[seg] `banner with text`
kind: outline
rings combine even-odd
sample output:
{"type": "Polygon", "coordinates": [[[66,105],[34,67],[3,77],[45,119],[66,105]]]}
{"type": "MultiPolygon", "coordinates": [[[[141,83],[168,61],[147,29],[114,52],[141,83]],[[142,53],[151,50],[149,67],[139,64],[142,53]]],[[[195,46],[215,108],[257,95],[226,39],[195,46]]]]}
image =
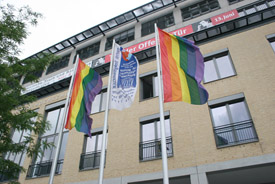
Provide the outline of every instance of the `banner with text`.
{"type": "Polygon", "coordinates": [[[113,67],[113,72],[111,82],[111,88],[110,109],[113,109],[122,110],[126,108],[130,107],[134,100],[137,88],[138,82],[138,66],[139,68],[138,62],[135,56],[125,50],[117,44],[116,43],[114,48],[113,67]]]}

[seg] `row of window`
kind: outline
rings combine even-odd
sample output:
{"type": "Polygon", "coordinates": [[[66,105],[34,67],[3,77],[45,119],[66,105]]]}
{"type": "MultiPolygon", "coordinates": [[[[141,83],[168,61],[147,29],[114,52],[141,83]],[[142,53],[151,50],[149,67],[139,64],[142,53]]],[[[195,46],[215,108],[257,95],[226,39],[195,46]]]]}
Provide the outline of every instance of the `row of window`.
{"type": "Polygon", "coordinates": [[[202,15],[208,13],[212,11],[214,11],[220,8],[219,2],[216,0],[206,0],[192,5],[188,7],[182,9],[181,11],[183,20],[185,21],[202,15]]]}
{"type": "MultiPolygon", "coordinates": [[[[208,104],[212,121],[213,130],[215,142],[218,148],[241,144],[251,142],[258,141],[258,137],[243,93],[209,101],[208,104]]],[[[156,115],[140,119],[140,130],[141,134],[139,146],[139,161],[146,161],[161,158],[160,124],[159,117],[156,115]]],[[[236,73],[228,49],[224,50],[205,56],[205,71],[204,82],[208,82],[236,75],[236,73]]],[[[83,148],[83,152],[80,157],[79,170],[99,168],[100,154],[102,150],[102,131],[93,132],[91,139],[85,135],[83,148]]],[[[51,106],[47,108],[46,119],[50,124],[52,128],[39,137],[39,141],[46,141],[55,145],[57,144],[57,134],[61,128],[61,118],[64,112],[64,107],[54,107],[51,106]]],[[[28,169],[27,177],[31,178],[50,174],[51,165],[55,151],[55,147],[44,149],[44,153],[34,158],[32,163],[28,169]]],[[[142,100],[158,96],[157,73],[154,71],[140,75],[140,97],[142,100]]],[[[171,129],[170,114],[166,112],[165,116],[166,136],[166,147],[168,156],[173,156],[173,145],[171,129]]],[[[100,112],[106,110],[106,93],[107,89],[103,89],[96,97],[92,107],[92,113],[100,112]]],[[[68,135],[68,131],[64,130],[61,148],[56,169],[56,173],[61,173],[63,164],[68,135]]],[[[25,153],[16,154],[6,153],[5,158],[21,165],[22,165],[25,157],[25,153]]],[[[24,141],[24,136],[28,135],[28,132],[21,132],[15,131],[12,139],[16,144],[24,141]]],[[[270,42],[275,53],[275,37],[272,35],[267,38],[270,42]]]]}
{"type": "MultiPolygon", "coordinates": [[[[258,141],[258,137],[243,93],[241,93],[209,101],[208,103],[213,129],[215,142],[218,148],[252,142],[258,141]]],[[[159,114],[155,114],[149,116],[143,117],[139,119],[140,127],[139,160],[144,161],[152,160],[161,158],[161,148],[160,123],[159,114]]],[[[82,153],[80,156],[79,170],[83,170],[99,168],[100,156],[102,149],[102,129],[93,130],[92,137],[85,136],[82,153]]],[[[28,169],[27,178],[33,178],[45,175],[49,175],[53,158],[55,151],[55,147],[46,148],[41,155],[36,156],[28,169]]],[[[57,134],[60,130],[61,122],[60,120],[63,115],[64,107],[60,106],[53,109],[47,109],[46,118],[51,124],[51,128],[41,136],[39,138],[39,142],[46,141],[57,146],[57,134]]],[[[171,129],[170,112],[168,111],[164,113],[165,117],[165,126],[166,142],[167,156],[171,158],[174,154],[173,149],[173,143],[171,129]]],[[[62,169],[67,142],[68,132],[64,128],[61,147],[56,170],[57,174],[62,172],[62,169]]],[[[24,153],[16,155],[7,153],[5,158],[13,161],[22,165],[25,157],[24,153]]],[[[13,135],[13,141],[17,143],[23,141],[24,137],[27,133],[15,131],[13,135]]]]}
{"type": "MultiPolygon", "coordinates": [[[[220,8],[219,2],[216,0],[206,0],[186,7],[181,10],[182,14],[182,19],[185,20],[190,19],[209,12],[214,11],[220,8]]],[[[159,27],[163,29],[174,25],[174,21],[173,12],[163,16],[147,22],[142,24],[141,34],[144,36],[150,34],[154,32],[154,23],[157,23],[159,27]]],[[[105,50],[111,49],[113,39],[115,39],[117,43],[121,45],[126,43],[135,39],[135,35],[134,28],[127,30],[120,33],[107,38],[105,46],[105,50]]],[[[237,9],[240,17],[248,15],[255,12],[260,11],[269,7],[275,6],[275,0],[267,0],[265,1],[261,1],[250,6],[237,9]]],[[[77,51],[81,59],[86,59],[95,55],[99,53],[100,42],[97,42],[90,45],[77,51]]],[[[211,37],[220,34],[220,32],[227,32],[235,28],[232,23],[225,26],[221,27],[221,31],[217,28],[207,31],[207,34],[205,32],[194,36],[195,41],[207,38],[207,36],[211,37]]],[[[49,66],[46,72],[46,75],[52,73],[68,66],[70,55],[68,55],[63,57],[59,60],[49,66]]],[[[156,49],[152,48],[147,50],[136,53],[135,54],[140,62],[142,62],[155,57],[155,50],[156,49]]],[[[261,20],[260,15],[254,15],[256,16],[249,17],[248,20],[249,23],[253,23],[261,20]]],[[[236,27],[244,27],[247,23],[242,21],[236,22],[236,27]]],[[[41,77],[43,72],[44,71],[40,71],[35,73],[36,77],[41,77]]],[[[209,67],[219,67],[213,64],[216,62],[214,60],[212,65],[209,61],[209,67]]],[[[235,3],[241,0],[234,0],[233,2],[229,1],[230,4],[235,3]]],[[[219,78],[219,74],[217,73],[213,77],[219,78]]],[[[24,79],[23,84],[28,82],[27,78],[24,79]]],[[[230,71],[231,74],[234,71],[230,71]]]]}
{"type": "MultiPolygon", "coordinates": [[[[204,82],[209,82],[227,77],[234,75],[236,73],[229,54],[228,52],[224,52],[214,56],[206,57],[204,58],[205,62],[205,71],[204,82]]],[[[140,63],[152,60],[156,58],[156,50],[153,46],[153,48],[148,49],[134,54],[137,58],[139,62],[140,63]]],[[[54,72],[60,69],[68,66],[70,55],[66,55],[54,63],[51,64],[48,68],[45,74],[49,74],[54,72]]],[[[94,50],[91,48],[97,48],[99,52],[99,41],[98,43],[91,45],[90,46],[80,50],[78,52],[81,58],[85,59],[91,56],[87,54],[86,50],[94,50]]],[[[268,38],[268,40],[275,53],[275,36],[268,38]]],[[[42,71],[35,73],[36,77],[41,77],[42,73],[42,71]]],[[[24,84],[28,82],[29,81],[25,80],[23,82],[24,84]]]]}
{"type": "MultiPolygon", "coordinates": [[[[222,51],[218,53],[205,57],[205,64],[204,81],[205,83],[237,75],[232,61],[228,50],[226,49],[222,51]]],[[[140,75],[140,86],[139,84],[140,92],[140,100],[145,100],[153,97],[157,97],[158,95],[158,84],[157,80],[158,80],[157,72],[155,70],[154,72],[150,72],[145,74],[140,75]]],[[[97,95],[92,105],[92,109],[91,114],[99,112],[104,111],[106,107],[107,89],[105,88],[97,95]]]]}
{"type": "MultiPolygon", "coordinates": [[[[203,82],[206,83],[234,76],[237,74],[232,60],[228,49],[224,49],[213,54],[209,54],[204,58],[205,64],[204,74],[204,78],[203,82]]],[[[140,75],[140,100],[143,100],[158,96],[158,92],[157,71],[144,74],[140,75]]],[[[92,113],[100,112],[105,110],[106,101],[107,93],[107,89],[103,89],[100,94],[96,96],[92,106],[92,113]]],[[[144,54],[135,54],[138,58],[139,62],[140,62],[139,58],[144,58],[144,60],[149,59],[155,59],[155,48],[151,48],[141,53],[144,54]]],[[[275,53],[275,36],[267,39],[275,53]]]]}
{"type": "MultiPolygon", "coordinates": [[[[199,3],[190,6],[181,10],[182,14],[183,21],[187,20],[187,14],[192,14],[189,19],[192,17],[195,17],[194,12],[195,11],[200,13],[196,13],[196,16],[215,10],[220,8],[218,0],[206,0],[199,3]]],[[[159,28],[164,29],[174,25],[175,24],[174,19],[173,12],[163,16],[142,24],[141,32],[142,36],[145,36],[154,33],[154,25],[156,22],[159,28]]],[[[135,39],[135,32],[134,27],[130,29],[120,33],[107,38],[105,46],[106,51],[112,49],[113,38],[120,46],[135,39]]],[[[77,53],[82,60],[83,60],[96,55],[99,54],[100,42],[98,42],[90,45],[77,51],[77,53]]],[[[70,55],[68,55],[63,57],[49,66],[46,72],[46,76],[47,75],[59,70],[68,66],[70,55]]],[[[42,76],[43,71],[37,74],[38,78],[42,76]]],[[[28,79],[23,81],[24,84],[28,82],[28,79]]]]}

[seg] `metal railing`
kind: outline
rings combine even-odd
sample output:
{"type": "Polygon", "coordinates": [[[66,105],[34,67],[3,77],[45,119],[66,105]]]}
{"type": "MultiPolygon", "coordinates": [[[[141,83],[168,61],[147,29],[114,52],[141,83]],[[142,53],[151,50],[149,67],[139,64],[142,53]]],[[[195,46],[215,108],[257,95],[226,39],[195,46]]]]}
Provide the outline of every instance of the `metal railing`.
{"type": "MultiPolygon", "coordinates": [[[[47,162],[43,162],[35,164],[29,166],[26,178],[32,178],[40,176],[49,175],[51,170],[52,162],[53,161],[45,161],[47,162]]],[[[59,174],[61,173],[64,160],[58,160],[56,168],[56,170],[55,174],[59,174]]]]}
{"type": "Polygon", "coordinates": [[[80,157],[79,171],[80,170],[90,169],[99,168],[100,162],[101,151],[98,151],[96,152],[82,153],[80,157]]]}
{"type": "MultiPolygon", "coordinates": [[[[161,150],[161,139],[156,139],[151,141],[141,142],[139,144],[139,157],[140,161],[150,160],[155,159],[161,158],[162,155],[161,150]]],[[[166,142],[167,156],[169,157],[173,156],[173,152],[172,137],[168,137],[166,138],[166,142]]]]}
{"type": "Polygon", "coordinates": [[[3,182],[13,181],[17,181],[19,177],[19,173],[17,173],[15,174],[13,179],[9,178],[5,173],[4,171],[3,174],[0,174],[0,183],[3,182]]]}
{"type": "Polygon", "coordinates": [[[216,141],[218,147],[226,146],[243,143],[249,142],[258,141],[258,138],[252,120],[247,120],[245,121],[239,122],[221,126],[215,127],[214,130],[216,141]]]}

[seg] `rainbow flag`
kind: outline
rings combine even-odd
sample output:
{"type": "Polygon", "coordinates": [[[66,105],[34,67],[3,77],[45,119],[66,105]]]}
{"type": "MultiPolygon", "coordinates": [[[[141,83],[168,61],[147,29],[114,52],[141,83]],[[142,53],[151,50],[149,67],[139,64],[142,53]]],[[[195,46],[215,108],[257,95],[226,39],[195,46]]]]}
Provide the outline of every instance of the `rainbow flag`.
{"type": "Polygon", "coordinates": [[[204,73],[204,60],[202,55],[198,47],[194,45],[191,41],[168,33],[158,28],[160,43],[160,47],[162,68],[163,82],[164,98],[164,102],[183,101],[192,104],[200,105],[206,103],[208,99],[208,93],[205,88],[201,84],[204,73]]]}
{"type": "Polygon", "coordinates": [[[90,117],[91,109],[91,105],[96,95],[101,91],[102,87],[102,80],[100,75],[82,61],[79,58],[79,64],[75,76],[70,104],[66,123],[65,128],[71,130],[74,126],[77,131],[83,132],[91,136],[91,126],[93,121],[90,117]]]}

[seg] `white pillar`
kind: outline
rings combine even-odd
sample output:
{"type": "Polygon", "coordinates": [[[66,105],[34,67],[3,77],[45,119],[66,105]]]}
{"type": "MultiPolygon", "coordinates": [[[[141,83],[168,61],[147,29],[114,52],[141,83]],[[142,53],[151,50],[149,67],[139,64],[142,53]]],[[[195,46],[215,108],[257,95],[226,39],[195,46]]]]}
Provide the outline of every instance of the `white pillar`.
{"type": "Polygon", "coordinates": [[[209,184],[206,173],[194,173],[196,174],[191,174],[190,176],[191,184],[209,184]]]}

